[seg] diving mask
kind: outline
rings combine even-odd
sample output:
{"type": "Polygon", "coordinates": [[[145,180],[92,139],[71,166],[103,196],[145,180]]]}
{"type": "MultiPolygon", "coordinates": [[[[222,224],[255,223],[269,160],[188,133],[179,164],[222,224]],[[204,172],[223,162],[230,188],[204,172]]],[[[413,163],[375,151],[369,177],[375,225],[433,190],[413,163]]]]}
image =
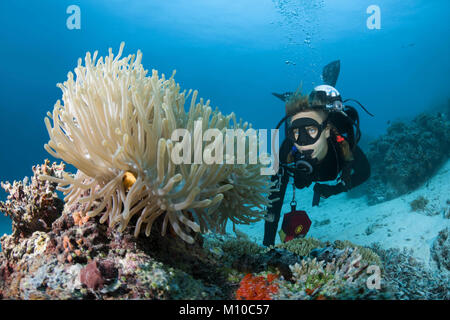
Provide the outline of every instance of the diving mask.
{"type": "Polygon", "coordinates": [[[325,120],[320,124],[315,120],[311,118],[300,118],[293,121],[290,126],[288,130],[288,138],[292,141],[296,143],[301,146],[306,146],[314,144],[320,137],[323,131],[327,125],[327,120],[325,120]]]}

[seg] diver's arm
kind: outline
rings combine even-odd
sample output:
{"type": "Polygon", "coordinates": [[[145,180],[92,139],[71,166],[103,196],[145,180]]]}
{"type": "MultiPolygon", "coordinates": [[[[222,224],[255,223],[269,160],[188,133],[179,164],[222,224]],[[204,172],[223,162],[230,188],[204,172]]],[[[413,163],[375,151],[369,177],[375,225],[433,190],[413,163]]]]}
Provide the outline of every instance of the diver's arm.
{"type": "Polygon", "coordinates": [[[353,188],[361,184],[367,180],[370,176],[371,172],[370,164],[367,158],[361,149],[357,145],[353,153],[354,159],[352,165],[353,172],[350,177],[350,185],[348,189],[353,188]]]}
{"type": "MultiPolygon", "coordinates": [[[[280,217],[280,213],[283,205],[286,189],[289,181],[289,176],[286,170],[280,165],[279,172],[271,177],[272,182],[276,182],[280,179],[279,185],[277,186],[278,190],[273,192],[269,196],[270,201],[271,200],[279,198],[270,204],[272,205],[268,209],[268,217],[273,220],[270,222],[266,220],[265,222],[264,237],[263,243],[266,247],[274,244],[279,221],[280,217]]],[[[279,157],[280,163],[285,163],[288,155],[292,146],[287,139],[283,141],[280,149],[280,153],[279,157]]]]}
{"type": "MultiPolygon", "coordinates": [[[[270,222],[266,220],[264,228],[264,235],[263,244],[266,246],[274,245],[275,241],[276,234],[280,217],[280,213],[283,205],[286,189],[289,181],[289,177],[286,172],[281,177],[279,187],[278,185],[279,190],[272,192],[269,197],[270,200],[277,199],[271,205],[268,209],[268,217],[274,220],[270,222]]],[[[278,174],[272,176],[271,180],[276,181],[279,179],[278,174]]]]}
{"type": "MultiPolygon", "coordinates": [[[[351,166],[352,172],[350,176],[348,185],[345,185],[345,183],[341,182],[336,185],[329,185],[316,183],[314,187],[314,192],[324,198],[328,198],[330,196],[338,194],[342,192],[347,191],[361,184],[367,180],[370,176],[371,171],[369,162],[367,158],[360,148],[356,146],[353,152],[353,156],[354,160],[352,161],[351,166]]],[[[317,201],[312,205],[318,205],[317,201]]]]}

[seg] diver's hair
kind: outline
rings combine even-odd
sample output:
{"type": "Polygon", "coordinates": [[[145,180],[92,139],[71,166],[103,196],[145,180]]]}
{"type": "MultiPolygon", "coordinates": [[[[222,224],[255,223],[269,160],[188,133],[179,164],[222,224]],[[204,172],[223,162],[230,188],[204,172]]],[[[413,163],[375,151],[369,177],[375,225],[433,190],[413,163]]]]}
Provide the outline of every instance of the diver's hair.
{"type": "Polygon", "coordinates": [[[327,111],[321,108],[317,108],[317,107],[310,104],[308,95],[303,95],[301,91],[301,84],[296,92],[292,94],[286,102],[286,114],[290,118],[299,112],[314,111],[318,112],[322,115],[323,119],[326,119],[328,115],[327,111]]]}
{"type": "MultiPolygon", "coordinates": [[[[351,161],[354,159],[352,150],[347,140],[343,140],[343,141],[339,143],[341,154],[341,155],[345,161],[351,161]]],[[[329,122],[328,125],[330,129],[331,135],[331,137],[335,138],[341,135],[337,128],[336,129],[335,125],[329,122]]]]}

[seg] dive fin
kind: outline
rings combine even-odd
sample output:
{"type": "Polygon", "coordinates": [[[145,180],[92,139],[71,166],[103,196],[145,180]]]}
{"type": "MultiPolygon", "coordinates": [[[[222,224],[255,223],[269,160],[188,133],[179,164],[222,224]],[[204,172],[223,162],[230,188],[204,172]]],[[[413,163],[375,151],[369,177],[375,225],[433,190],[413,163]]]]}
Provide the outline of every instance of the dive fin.
{"type": "Polygon", "coordinates": [[[331,62],[324,67],[322,73],[322,79],[324,83],[333,87],[335,87],[340,71],[340,60],[336,60],[336,61],[331,62]]]}
{"type": "Polygon", "coordinates": [[[293,93],[294,92],[286,92],[281,94],[277,93],[273,93],[271,94],[278,98],[284,102],[286,102],[293,93]]]}

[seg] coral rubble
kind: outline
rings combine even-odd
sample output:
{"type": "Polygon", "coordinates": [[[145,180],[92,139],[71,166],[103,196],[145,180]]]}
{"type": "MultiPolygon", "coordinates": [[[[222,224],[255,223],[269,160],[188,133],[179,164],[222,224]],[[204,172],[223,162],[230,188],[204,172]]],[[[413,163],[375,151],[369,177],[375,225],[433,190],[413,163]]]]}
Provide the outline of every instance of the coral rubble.
{"type": "Polygon", "coordinates": [[[434,241],[431,250],[432,258],[436,261],[438,269],[450,272],[450,236],[449,238],[450,230],[450,226],[440,231],[437,238],[434,241]]]}
{"type": "Polygon", "coordinates": [[[428,269],[419,261],[417,261],[409,251],[405,249],[383,249],[378,245],[374,245],[372,248],[380,257],[384,265],[383,280],[390,285],[393,299],[410,300],[450,300],[450,279],[448,274],[443,273],[428,269]]]}

